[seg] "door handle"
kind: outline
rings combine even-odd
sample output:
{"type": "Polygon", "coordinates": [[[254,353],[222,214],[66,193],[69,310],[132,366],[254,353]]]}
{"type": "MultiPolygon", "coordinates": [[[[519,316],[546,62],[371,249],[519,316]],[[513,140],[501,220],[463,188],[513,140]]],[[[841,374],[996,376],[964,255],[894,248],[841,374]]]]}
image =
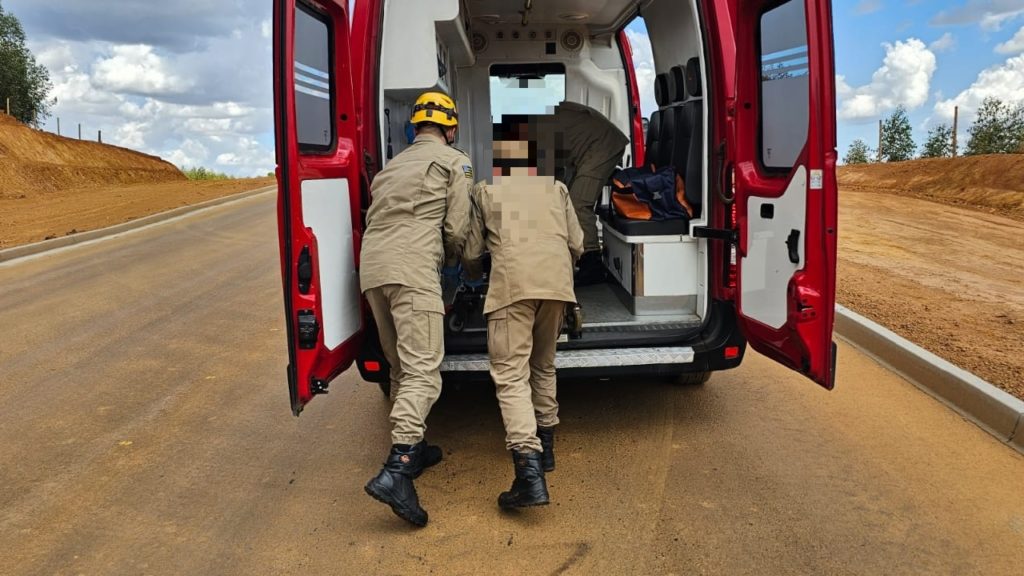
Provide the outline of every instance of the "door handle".
{"type": "Polygon", "coordinates": [[[789,261],[797,265],[800,260],[798,246],[800,234],[800,230],[792,229],[786,241],[786,243],[788,250],[789,261]]]}

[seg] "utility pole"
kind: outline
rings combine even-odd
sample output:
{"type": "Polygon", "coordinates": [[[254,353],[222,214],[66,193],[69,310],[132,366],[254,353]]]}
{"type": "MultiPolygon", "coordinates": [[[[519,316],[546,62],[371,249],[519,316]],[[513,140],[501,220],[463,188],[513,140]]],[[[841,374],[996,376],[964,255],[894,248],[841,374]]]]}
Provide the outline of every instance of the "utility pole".
{"type": "Polygon", "coordinates": [[[882,147],[883,125],[883,120],[879,118],[878,138],[877,161],[881,163],[882,157],[882,147]]]}
{"type": "Polygon", "coordinates": [[[100,130],[98,130],[98,143],[101,143],[102,145],[102,131],[100,130]]]}
{"type": "Polygon", "coordinates": [[[958,151],[957,142],[958,120],[958,106],[954,106],[954,115],[952,133],[952,157],[956,159],[958,151]]]}

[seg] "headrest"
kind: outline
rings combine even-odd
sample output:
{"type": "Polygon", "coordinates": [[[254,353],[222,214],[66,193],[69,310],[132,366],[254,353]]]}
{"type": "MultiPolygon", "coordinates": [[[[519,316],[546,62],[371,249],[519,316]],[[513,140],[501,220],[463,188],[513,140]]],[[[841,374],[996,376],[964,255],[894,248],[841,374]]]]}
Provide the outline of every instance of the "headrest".
{"type": "Polygon", "coordinates": [[[671,101],[669,90],[668,74],[663,73],[657,75],[655,79],[655,100],[659,106],[667,106],[671,101]]]}
{"type": "Polygon", "coordinates": [[[669,93],[672,102],[680,102],[686,99],[685,83],[684,79],[686,74],[683,66],[679,65],[672,67],[669,72],[669,93]]]}
{"type": "Polygon", "coordinates": [[[702,94],[702,83],[701,78],[700,63],[698,58],[694,57],[689,60],[686,65],[686,89],[690,96],[699,98],[702,94]]]}

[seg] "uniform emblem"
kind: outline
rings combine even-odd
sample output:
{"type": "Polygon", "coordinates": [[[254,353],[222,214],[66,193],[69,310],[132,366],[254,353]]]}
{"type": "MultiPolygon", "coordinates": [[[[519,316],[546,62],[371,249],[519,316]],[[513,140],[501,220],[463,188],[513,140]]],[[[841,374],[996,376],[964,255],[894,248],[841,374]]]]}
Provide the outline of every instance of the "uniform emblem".
{"type": "Polygon", "coordinates": [[[471,179],[473,178],[473,169],[471,165],[463,165],[463,167],[462,168],[466,178],[471,179]]]}

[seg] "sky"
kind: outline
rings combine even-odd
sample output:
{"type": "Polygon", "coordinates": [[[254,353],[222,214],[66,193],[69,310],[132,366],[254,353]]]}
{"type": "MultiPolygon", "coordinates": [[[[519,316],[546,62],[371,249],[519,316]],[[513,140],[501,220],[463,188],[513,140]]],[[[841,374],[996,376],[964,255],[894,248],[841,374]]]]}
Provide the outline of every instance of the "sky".
{"type": "MultiPolygon", "coordinates": [[[[93,138],[102,129],[104,141],[159,155],[179,166],[202,166],[240,176],[262,175],[274,169],[270,1],[240,0],[0,0],[5,10],[14,13],[24,25],[32,52],[50,71],[57,102],[45,129],[56,132],[56,117],[60,117],[62,134],[76,134],[80,122],[84,137],[93,138]]],[[[1011,102],[1024,101],[1024,0],[833,0],[838,100],[839,153],[844,155],[850,142],[859,137],[875,147],[878,120],[901,104],[907,108],[919,145],[931,127],[952,120],[953,105],[960,105],[960,142],[966,143],[967,128],[984,96],[995,96],[1011,102]]],[[[653,62],[641,22],[630,26],[643,108],[648,115],[653,105],[653,62]]]]}
{"type": "MultiPolygon", "coordinates": [[[[891,113],[900,105],[906,107],[919,148],[924,142],[929,130],[942,123],[952,125],[954,106],[959,106],[958,143],[961,151],[969,138],[967,131],[983,98],[991,96],[1010,102],[1024,102],[1024,0],[832,0],[837,96],[837,128],[840,159],[854,139],[862,139],[873,149],[877,147],[879,119],[891,113]]],[[[641,107],[646,116],[656,108],[653,96],[654,64],[642,22],[636,20],[627,30],[631,40],[641,93],[641,107]]]]}

